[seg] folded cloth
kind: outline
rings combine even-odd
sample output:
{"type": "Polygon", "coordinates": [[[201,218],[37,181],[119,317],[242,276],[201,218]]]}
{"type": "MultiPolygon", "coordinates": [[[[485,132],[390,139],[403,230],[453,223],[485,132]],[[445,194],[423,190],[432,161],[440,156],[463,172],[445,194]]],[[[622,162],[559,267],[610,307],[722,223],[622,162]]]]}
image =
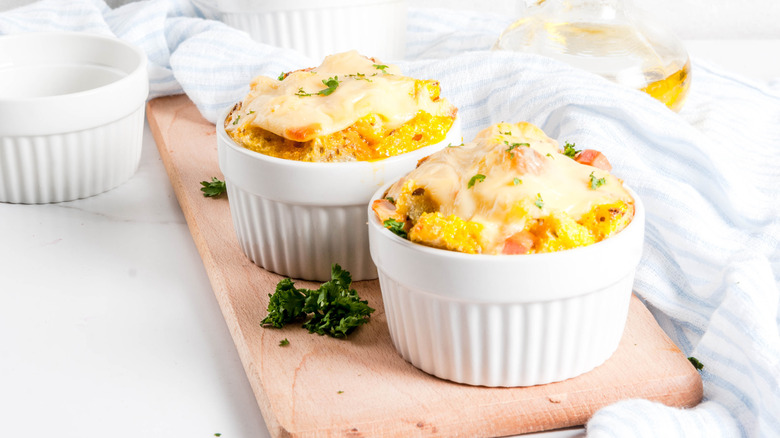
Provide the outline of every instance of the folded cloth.
{"type": "MultiPolygon", "coordinates": [[[[540,56],[488,50],[508,21],[507,17],[441,10],[416,9],[409,15],[407,60],[393,60],[409,76],[439,79],[445,96],[460,108],[466,140],[491,122],[528,120],[544,129],[551,137],[603,151],[610,159],[617,175],[637,191],[647,207],[646,244],[635,282],[635,290],[668,335],[688,355],[703,363],[704,401],[686,411],[643,400],[627,400],[599,410],[586,426],[589,437],[661,436],[666,437],[777,436],[780,430],[780,292],[780,79],[765,85],[734,75],[694,59],[691,91],[684,107],[678,115],[644,93],[621,87],[595,75],[540,56]]],[[[216,21],[204,20],[200,11],[185,0],[146,0],[111,9],[101,0],[43,1],[0,14],[0,34],[52,30],[74,30],[115,35],[141,47],[149,56],[150,97],[186,92],[207,119],[216,123],[220,113],[244,96],[251,78],[259,74],[275,77],[281,72],[320,64],[302,54],[253,42],[247,35],[216,21]]]]}

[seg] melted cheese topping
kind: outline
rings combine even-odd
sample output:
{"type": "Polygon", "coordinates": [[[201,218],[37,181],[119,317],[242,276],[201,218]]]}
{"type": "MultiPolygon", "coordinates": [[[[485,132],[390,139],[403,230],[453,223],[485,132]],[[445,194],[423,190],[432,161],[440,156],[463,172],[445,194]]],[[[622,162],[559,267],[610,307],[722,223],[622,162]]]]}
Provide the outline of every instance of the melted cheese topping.
{"type": "Polygon", "coordinates": [[[438,91],[438,87],[426,87],[424,82],[402,76],[396,66],[385,66],[354,51],[327,56],[319,67],[291,72],[281,80],[258,76],[252,82],[250,91],[242,103],[240,112],[231,115],[225,126],[228,131],[240,128],[258,127],[292,141],[303,142],[341,131],[371,114],[380,117],[387,128],[392,130],[412,119],[421,111],[434,116],[454,116],[457,110],[444,99],[431,93],[438,91]],[[327,90],[335,79],[337,86],[328,94],[327,90]]]}
{"type": "Polygon", "coordinates": [[[502,123],[490,127],[479,133],[473,142],[457,147],[447,148],[430,156],[413,171],[390,188],[387,195],[396,201],[395,218],[411,221],[410,239],[435,246],[455,250],[462,242],[444,243],[430,237],[431,231],[422,229],[417,223],[424,215],[435,212],[443,217],[452,216],[481,225],[480,235],[476,236],[481,248],[472,252],[500,253],[511,237],[529,233],[527,239],[534,239],[534,248],[527,252],[545,252],[590,244],[624,228],[633,216],[633,200],[619,179],[604,170],[580,163],[563,154],[556,142],[545,135],[539,128],[527,123],[510,124],[502,123]]]}

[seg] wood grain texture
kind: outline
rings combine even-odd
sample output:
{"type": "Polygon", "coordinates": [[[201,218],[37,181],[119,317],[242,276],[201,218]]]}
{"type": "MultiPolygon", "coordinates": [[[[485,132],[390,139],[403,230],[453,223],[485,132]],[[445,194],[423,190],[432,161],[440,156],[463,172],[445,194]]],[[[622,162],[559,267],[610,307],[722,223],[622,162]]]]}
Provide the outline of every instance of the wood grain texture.
{"type": "MultiPolygon", "coordinates": [[[[298,326],[275,329],[261,328],[260,321],[266,314],[268,297],[281,277],[254,265],[241,251],[233,230],[227,198],[203,198],[199,182],[222,176],[219,169],[214,125],[205,121],[187,96],[157,97],[148,103],[147,116],[158,148],[250,382],[272,437],[377,436],[503,436],[584,424],[597,409],[625,398],[644,398],[679,407],[692,407],[702,399],[701,377],[677,347],[665,335],[646,308],[635,296],[631,301],[627,326],[617,352],[603,365],[579,377],[552,384],[520,388],[484,388],[453,383],[425,374],[403,360],[394,350],[389,334],[377,280],[354,283],[355,290],[376,309],[369,323],[352,334],[348,341],[313,335],[298,326]],[[283,347],[278,344],[285,337],[291,343],[283,347]]],[[[315,283],[296,281],[298,287],[317,287],[315,283]]]]}

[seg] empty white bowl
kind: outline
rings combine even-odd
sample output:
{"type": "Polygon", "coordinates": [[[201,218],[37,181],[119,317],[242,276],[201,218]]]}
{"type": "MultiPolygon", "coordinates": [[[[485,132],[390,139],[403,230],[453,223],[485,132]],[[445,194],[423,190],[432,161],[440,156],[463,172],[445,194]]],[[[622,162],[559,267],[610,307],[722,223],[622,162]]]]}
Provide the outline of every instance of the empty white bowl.
{"type": "MultiPolygon", "coordinates": [[[[636,203],[633,221],[619,233],[592,245],[558,252],[521,255],[474,255],[427,247],[399,237],[384,227],[369,206],[368,210],[370,253],[377,267],[385,311],[393,344],[402,357],[421,370],[441,378],[473,385],[510,387],[535,385],[564,380],[585,373],[606,361],[617,348],[625,326],[635,271],[642,253],[645,213],[642,203],[633,191],[629,190],[636,203]]],[[[371,201],[383,197],[389,184],[376,192],[371,201]]]]}
{"type": "Polygon", "coordinates": [[[135,173],[140,159],[145,105],[148,92],[147,59],[142,51],[116,38],[75,32],[52,32],[0,36],[0,114],[0,202],[25,203],[44,203],[66,201],[87,197],[106,191],[126,181],[135,173]]]}
{"type": "Polygon", "coordinates": [[[330,280],[332,263],[337,263],[350,272],[354,280],[374,279],[377,275],[369,253],[365,211],[372,194],[380,187],[399,178],[415,168],[418,160],[451,144],[461,144],[460,125],[457,118],[444,141],[408,153],[372,162],[313,163],[276,158],[252,151],[236,143],[224,130],[224,121],[229,113],[228,109],[217,124],[219,164],[225,179],[233,223],[242,251],[256,264],[267,270],[289,277],[320,281],[330,280]]]}
{"type": "Polygon", "coordinates": [[[222,21],[231,26],[245,31],[255,40],[266,44],[299,51],[315,59],[323,59],[327,54],[356,50],[361,53],[369,53],[381,60],[402,60],[405,52],[407,0],[296,0],[274,1],[238,0],[215,0],[222,21]]]}

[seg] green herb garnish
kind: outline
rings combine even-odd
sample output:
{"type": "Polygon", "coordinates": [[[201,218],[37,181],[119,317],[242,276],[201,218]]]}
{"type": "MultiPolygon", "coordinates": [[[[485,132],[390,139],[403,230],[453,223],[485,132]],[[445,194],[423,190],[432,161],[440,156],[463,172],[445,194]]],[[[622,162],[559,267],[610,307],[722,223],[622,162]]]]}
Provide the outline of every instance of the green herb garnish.
{"type": "Polygon", "coordinates": [[[339,390],[338,392],[337,390],[337,394],[342,394],[345,392],[343,390],[339,390]]]}
{"type": "Polygon", "coordinates": [[[395,204],[395,201],[393,197],[388,196],[384,198],[393,204],[395,204]]]}
{"type": "Polygon", "coordinates": [[[591,189],[595,190],[606,183],[606,179],[604,177],[600,178],[596,178],[593,171],[590,175],[590,185],[591,189]]]}
{"type": "Polygon", "coordinates": [[[280,73],[280,74],[277,79],[280,81],[284,80],[287,76],[287,73],[284,72],[280,73]]]}
{"type": "Polygon", "coordinates": [[[260,322],[264,326],[280,328],[286,324],[310,316],[308,320],[301,325],[311,333],[340,338],[344,338],[356,328],[368,322],[371,314],[376,310],[370,307],[366,300],[361,300],[355,290],[350,288],[352,280],[350,273],[344,270],[337,264],[333,264],[331,270],[331,280],[322,284],[317,290],[301,289],[295,288],[293,281],[288,278],[282,280],[277,284],[275,293],[269,296],[268,315],[260,322]]]}
{"type": "Polygon", "coordinates": [[[213,176],[211,181],[201,181],[200,183],[203,187],[200,189],[203,193],[203,197],[218,197],[226,191],[226,186],[225,182],[220,180],[213,176]]]}
{"type": "Polygon", "coordinates": [[[366,75],[362,73],[357,73],[355,74],[348,74],[347,77],[349,77],[353,78],[357,80],[364,80],[370,82],[372,82],[372,80],[366,77],[366,75]]]}
{"type": "Polygon", "coordinates": [[[536,200],[534,203],[534,205],[538,207],[540,209],[542,209],[544,205],[544,201],[543,201],[541,196],[538,192],[536,200]]]}
{"type": "Polygon", "coordinates": [[[239,121],[240,117],[240,115],[237,115],[233,122],[232,121],[232,125],[237,125],[239,121]]]}
{"type": "Polygon", "coordinates": [[[456,145],[452,145],[451,143],[447,145],[448,148],[464,146],[464,143],[463,143],[456,145]]]}
{"type": "Polygon", "coordinates": [[[476,174],[470,179],[468,183],[467,188],[471,188],[478,182],[482,182],[485,180],[486,176],[482,174],[476,174]]]}
{"type": "Polygon", "coordinates": [[[518,185],[522,183],[522,180],[520,178],[516,177],[513,180],[513,185],[518,185]]]}
{"type": "Polygon", "coordinates": [[[704,366],[697,358],[693,357],[688,357],[688,359],[694,367],[694,368],[698,370],[702,370],[704,367],[704,366]]]}
{"type": "Polygon", "coordinates": [[[315,93],[309,93],[305,91],[301,88],[295,93],[297,96],[304,97],[310,96],[317,95],[327,96],[333,93],[339,84],[338,76],[334,76],[327,79],[322,80],[322,82],[327,88],[321,90],[315,93]]]}
{"type": "Polygon", "coordinates": [[[286,338],[285,338],[279,342],[279,346],[286,346],[290,344],[289,340],[286,338]]]}
{"type": "Polygon", "coordinates": [[[383,73],[387,73],[386,70],[389,67],[386,65],[373,64],[373,68],[374,67],[379,70],[383,72],[383,73]]]}
{"type": "Polygon", "coordinates": [[[327,86],[327,88],[320,91],[316,94],[325,96],[329,95],[339,86],[338,76],[328,78],[327,80],[322,80],[323,84],[327,86]]]}
{"type": "Polygon", "coordinates": [[[396,220],[392,218],[384,220],[383,224],[387,229],[399,236],[403,238],[407,238],[407,233],[404,228],[405,228],[405,223],[396,220]]]}
{"type": "Polygon", "coordinates": [[[512,135],[511,131],[503,132],[501,132],[499,131],[500,134],[510,136],[512,135]]]}
{"type": "Polygon", "coordinates": [[[564,149],[563,154],[570,158],[574,159],[577,154],[582,151],[575,149],[575,144],[566,142],[564,146],[564,149]]]}

